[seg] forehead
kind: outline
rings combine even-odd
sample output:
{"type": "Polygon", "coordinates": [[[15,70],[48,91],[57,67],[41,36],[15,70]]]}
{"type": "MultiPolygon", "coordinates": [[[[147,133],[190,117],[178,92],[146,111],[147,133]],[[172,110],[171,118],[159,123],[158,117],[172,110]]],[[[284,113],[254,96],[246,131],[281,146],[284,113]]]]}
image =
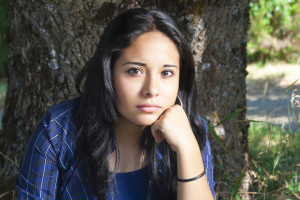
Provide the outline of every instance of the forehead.
{"type": "Polygon", "coordinates": [[[160,32],[156,31],[151,31],[153,32],[147,32],[141,35],[134,39],[130,46],[124,49],[123,54],[125,56],[133,58],[137,58],[141,59],[145,58],[155,60],[153,59],[172,60],[178,62],[179,62],[179,52],[175,43],[168,37],[164,34],[160,32]]]}

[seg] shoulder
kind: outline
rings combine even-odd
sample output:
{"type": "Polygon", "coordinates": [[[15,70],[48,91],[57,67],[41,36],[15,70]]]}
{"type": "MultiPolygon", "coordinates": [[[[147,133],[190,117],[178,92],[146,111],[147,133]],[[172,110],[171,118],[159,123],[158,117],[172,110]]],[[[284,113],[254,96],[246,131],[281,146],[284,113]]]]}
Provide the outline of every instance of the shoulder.
{"type": "Polygon", "coordinates": [[[77,107],[78,103],[79,105],[79,98],[75,98],[77,99],[72,99],[60,102],[60,103],[50,108],[46,113],[50,118],[51,116],[51,120],[55,120],[63,118],[70,118],[74,117],[74,112],[77,107]]]}
{"type": "Polygon", "coordinates": [[[41,120],[40,119],[39,125],[41,125],[46,129],[51,132],[56,128],[61,129],[69,130],[70,129],[77,129],[79,125],[76,119],[76,110],[77,106],[79,103],[79,98],[75,98],[77,99],[72,99],[64,101],[48,109],[46,113],[41,120]]]}
{"type": "Polygon", "coordinates": [[[34,198],[40,196],[50,196],[50,199],[55,199],[58,181],[61,174],[72,168],[72,164],[75,158],[76,140],[75,141],[78,124],[76,123],[75,116],[76,105],[79,103],[78,99],[72,99],[60,103],[50,108],[38,123],[31,137],[23,156],[20,166],[20,171],[16,183],[18,191],[18,197],[23,199],[23,195],[27,197],[28,195],[34,198]]]}
{"type": "Polygon", "coordinates": [[[76,108],[79,102],[79,99],[73,99],[64,101],[50,108],[42,118],[37,125],[32,135],[27,148],[29,150],[34,150],[34,148],[40,150],[47,149],[51,150],[52,154],[58,156],[66,155],[70,154],[70,157],[74,156],[74,152],[76,147],[76,134],[79,126],[80,126],[76,120],[76,108]]]}
{"type": "MultiPolygon", "coordinates": [[[[72,99],[61,102],[58,104],[50,108],[42,119],[41,121],[47,132],[50,136],[50,140],[52,140],[52,143],[56,146],[58,145],[57,142],[61,145],[68,145],[72,147],[75,146],[76,134],[78,129],[80,125],[76,119],[76,109],[79,103],[79,98],[75,98],[77,99],[72,99]]],[[[72,150],[76,147],[69,149],[72,150]]]]}

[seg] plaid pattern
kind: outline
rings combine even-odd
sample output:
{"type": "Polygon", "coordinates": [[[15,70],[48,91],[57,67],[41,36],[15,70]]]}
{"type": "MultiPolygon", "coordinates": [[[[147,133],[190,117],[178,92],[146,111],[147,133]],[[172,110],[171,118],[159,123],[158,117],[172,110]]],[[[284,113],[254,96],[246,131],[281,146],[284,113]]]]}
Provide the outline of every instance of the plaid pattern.
{"type": "MultiPolygon", "coordinates": [[[[77,164],[75,159],[76,143],[76,134],[80,124],[74,120],[74,110],[80,99],[72,99],[61,103],[49,109],[45,115],[38,124],[29,142],[26,150],[23,156],[20,167],[19,175],[16,181],[16,187],[18,192],[17,199],[67,199],[77,200],[82,199],[96,200],[97,198],[91,189],[86,178],[82,175],[84,170],[81,164],[77,164]]],[[[206,169],[209,185],[214,195],[213,169],[211,152],[209,143],[207,140],[205,149],[202,154],[204,165],[206,169]]],[[[151,199],[151,195],[148,188],[147,199],[151,199]]],[[[151,187],[151,179],[148,186],[151,187]]]]}

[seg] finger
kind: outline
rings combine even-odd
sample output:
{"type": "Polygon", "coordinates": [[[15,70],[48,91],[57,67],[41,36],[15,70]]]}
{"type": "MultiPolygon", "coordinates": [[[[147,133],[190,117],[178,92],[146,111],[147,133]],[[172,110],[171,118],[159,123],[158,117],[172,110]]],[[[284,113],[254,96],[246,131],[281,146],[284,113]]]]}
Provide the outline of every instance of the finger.
{"type": "Polygon", "coordinates": [[[151,127],[151,132],[154,138],[156,143],[159,143],[163,141],[164,139],[164,137],[161,131],[160,131],[158,123],[154,123],[151,127]]]}
{"type": "Polygon", "coordinates": [[[162,142],[164,140],[164,136],[163,135],[160,131],[156,131],[154,135],[155,142],[158,143],[162,142]]]}

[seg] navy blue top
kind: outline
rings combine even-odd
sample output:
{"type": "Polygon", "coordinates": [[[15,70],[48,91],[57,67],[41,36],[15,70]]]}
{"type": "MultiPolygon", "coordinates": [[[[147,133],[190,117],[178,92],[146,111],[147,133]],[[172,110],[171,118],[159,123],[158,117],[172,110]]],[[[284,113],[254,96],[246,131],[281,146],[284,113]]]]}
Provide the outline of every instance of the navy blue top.
{"type": "MultiPolygon", "coordinates": [[[[52,200],[57,199],[68,199],[79,200],[83,199],[96,200],[97,198],[84,175],[84,171],[82,163],[77,164],[76,159],[76,143],[77,133],[80,125],[75,119],[75,109],[79,102],[79,99],[72,99],[61,103],[49,109],[43,118],[39,122],[35,129],[22,158],[19,174],[16,181],[17,195],[17,199],[48,199],[52,200]]],[[[135,194],[137,199],[145,199],[144,196],[146,193],[146,199],[152,199],[149,187],[152,184],[146,184],[147,186],[145,190],[145,182],[147,179],[143,170],[147,171],[146,168],[132,173],[121,174],[117,174],[117,185],[118,191],[115,191],[114,194],[121,194],[122,198],[127,199],[134,199],[130,197],[135,194]]],[[[206,171],[206,176],[211,190],[214,196],[213,168],[211,151],[208,139],[202,151],[203,164],[206,171]]],[[[162,155],[157,148],[158,159],[162,159],[162,155]]]]}
{"type": "MultiPolygon", "coordinates": [[[[118,192],[114,195],[116,195],[118,200],[139,200],[146,199],[147,189],[148,175],[148,171],[147,167],[145,167],[141,169],[136,171],[124,173],[117,173],[116,178],[116,185],[118,192]]],[[[111,198],[109,195],[109,200],[111,200],[111,198]]]]}

